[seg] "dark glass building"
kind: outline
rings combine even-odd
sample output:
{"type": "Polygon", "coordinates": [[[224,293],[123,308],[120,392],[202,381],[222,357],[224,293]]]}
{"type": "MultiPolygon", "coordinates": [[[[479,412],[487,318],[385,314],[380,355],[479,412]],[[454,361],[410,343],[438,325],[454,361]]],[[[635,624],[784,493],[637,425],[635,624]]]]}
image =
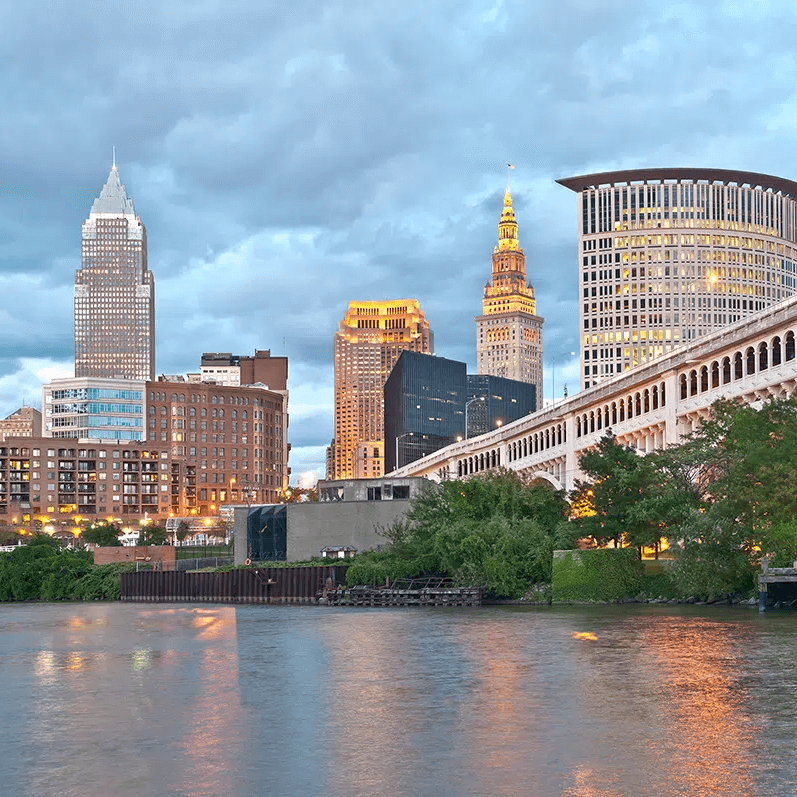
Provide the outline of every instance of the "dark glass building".
{"type": "Polygon", "coordinates": [[[536,385],[496,376],[480,375],[467,375],[468,423],[468,437],[480,435],[492,430],[501,425],[509,423],[536,411],[536,385]]]}
{"type": "Polygon", "coordinates": [[[384,385],[385,472],[390,472],[465,437],[471,437],[523,417],[536,409],[536,390],[533,384],[487,375],[467,375],[465,363],[416,352],[403,351],[384,385]]]}
{"type": "Polygon", "coordinates": [[[467,378],[465,363],[411,351],[402,351],[385,384],[384,391],[385,423],[385,471],[390,472],[452,443],[459,437],[465,436],[464,407],[467,378]]]}

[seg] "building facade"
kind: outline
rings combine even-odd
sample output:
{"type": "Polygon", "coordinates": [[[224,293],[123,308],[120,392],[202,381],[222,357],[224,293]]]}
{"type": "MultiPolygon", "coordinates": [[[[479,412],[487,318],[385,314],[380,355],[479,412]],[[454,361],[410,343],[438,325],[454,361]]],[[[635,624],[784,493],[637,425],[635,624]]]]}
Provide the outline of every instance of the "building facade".
{"type": "Polygon", "coordinates": [[[797,275],[797,182],[756,173],[716,169],[671,168],[627,170],[574,177],[557,181],[579,195],[579,276],[582,388],[591,387],[663,354],[749,316],[794,294],[797,275]]]}
{"type": "Polygon", "coordinates": [[[384,391],[385,418],[384,422],[385,438],[384,456],[386,473],[429,454],[465,436],[465,399],[467,380],[465,363],[414,352],[406,351],[401,353],[385,384],[384,391]]]}
{"type": "MultiPolygon", "coordinates": [[[[328,478],[354,478],[356,453],[360,443],[367,443],[372,451],[384,442],[384,384],[402,350],[430,353],[434,350],[433,336],[426,318],[415,298],[379,302],[350,302],[335,338],[335,402],[334,471],[327,474],[328,478]]],[[[384,459],[377,457],[375,463],[371,457],[371,476],[381,476],[384,471],[384,459]]]]}
{"type": "Polygon", "coordinates": [[[467,376],[467,438],[484,434],[505,424],[513,422],[536,411],[538,407],[536,385],[500,377],[479,374],[467,376]]]}
{"type": "Polygon", "coordinates": [[[87,520],[109,517],[127,522],[145,518],[163,521],[171,517],[217,519],[224,503],[276,502],[289,481],[287,430],[287,394],[253,386],[231,386],[190,382],[184,377],[180,380],[134,381],[79,379],[57,380],[44,387],[45,436],[7,438],[0,446],[0,522],[28,523],[32,517],[45,523],[63,521],[74,516],[87,520]],[[121,434],[138,434],[134,439],[121,434]]]}
{"type": "Polygon", "coordinates": [[[146,384],[146,442],[170,445],[171,458],[191,467],[190,480],[181,485],[178,494],[185,497],[175,514],[186,515],[216,515],[222,503],[253,502],[274,503],[289,483],[289,458],[287,397],[284,392],[267,390],[258,386],[236,386],[201,383],[164,377],[146,384]]]}
{"type": "Polygon", "coordinates": [[[404,517],[413,499],[429,486],[427,480],[420,478],[319,481],[319,501],[294,503],[278,506],[235,507],[233,519],[235,564],[243,565],[249,559],[255,561],[271,560],[306,561],[331,549],[380,550],[391,542],[379,532],[404,517]]]}
{"type": "Polygon", "coordinates": [[[83,377],[54,379],[42,387],[43,426],[42,432],[45,437],[90,440],[123,440],[140,441],[144,439],[145,381],[83,377]]]}
{"type": "Polygon", "coordinates": [[[284,356],[272,356],[270,350],[255,350],[254,356],[242,355],[234,355],[230,353],[202,353],[198,381],[214,381],[218,384],[229,385],[249,385],[260,384],[271,390],[287,391],[288,369],[288,358],[284,356]]]}
{"type": "Polygon", "coordinates": [[[127,195],[114,162],[108,178],[82,227],[81,267],[76,273],[74,296],[75,370],[76,377],[115,378],[141,380],[155,379],[155,362],[154,280],[147,266],[147,244],[145,227],[135,212],[132,200],[127,195]]]}
{"type": "Polygon", "coordinates": [[[457,441],[482,434],[535,412],[536,385],[489,375],[467,375],[465,363],[444,358],[402,351],[385,385],[384,392],[385,416],[385,439],[384,452],[386,473],[391,472],[457,441]]]}
{"type": "Polygon", "coordinates": [[[526,279],[525,254],[519,245],[517,225],[510,192],[507,186],[499,227],[499,240],[492,256],[492,279],[485,285],[482,315],[476,317],[477,349],[477,373],[497,376],[534,384],[538,396],[543,396],[543,318],[537,315],[533,286],[526,279]]]}
{"type": "Polygon", "coordinates": [[[8,438],[0,446],[0,522],[29,527],[34,520],[45,527],[74,526],[82,520],[90,521],[110,517],[122,520],[166,516],[171,508],[173,486],[183,481],[183,463],[171,461],[169,447],[128,441],[82,441],[42,437],[8,438]]]}
{"type": "Polygon", "coordinates": [[[0,441],[4,440],[8,437],[39,437],[42,433],[42,413],[32,407],[23,406],[0,421],[0,441]]]}

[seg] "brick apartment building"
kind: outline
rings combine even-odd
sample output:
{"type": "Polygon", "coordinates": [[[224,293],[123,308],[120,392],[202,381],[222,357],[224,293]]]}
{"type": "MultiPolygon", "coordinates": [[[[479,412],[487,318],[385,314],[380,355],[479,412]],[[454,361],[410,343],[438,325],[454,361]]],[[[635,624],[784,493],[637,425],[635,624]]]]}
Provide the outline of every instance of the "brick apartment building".
{"type": "Polygon", "coordinates": [[[145,517],[160,521],[173,517],[218,517],[221,503],[274,503],[289,479],[287,432],[287,391],[270,391],[260,387],[232,386],[162,377],[146,384],[143,408],[145,439],[140,441],[41,437],[12,437],[0,443],[0,524],[25,524],[35,518],[46,524],[79,517],[88,520],[111,517],[129,521],[145,517]]]}

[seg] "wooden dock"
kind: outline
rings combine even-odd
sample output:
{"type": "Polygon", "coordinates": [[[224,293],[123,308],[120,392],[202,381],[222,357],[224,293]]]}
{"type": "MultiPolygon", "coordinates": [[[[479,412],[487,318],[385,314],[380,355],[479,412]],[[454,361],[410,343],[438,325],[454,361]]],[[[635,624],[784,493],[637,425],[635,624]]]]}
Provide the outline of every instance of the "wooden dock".
{"type": "Polygon", "coordinates": [[[759,590],[758,597],[758,607],[760,612],[765,612],[768,604],[780,602],[790,605],[797,605],[797,561],[794,567],[788,568],[769,568],[768,557],[762,557],[761,566],[761,571],[758,577],[759,590]]]}
{"type": "Polygon", "coordinates": [[[364,586],[342,587],[323,590],[318,602],[331,606],[373,607],[446,606],[458,607],[482,605],[484,587],[454,587],[448,579],[426,579],[412,580],[406,579],[385,587],[364,586]]]}

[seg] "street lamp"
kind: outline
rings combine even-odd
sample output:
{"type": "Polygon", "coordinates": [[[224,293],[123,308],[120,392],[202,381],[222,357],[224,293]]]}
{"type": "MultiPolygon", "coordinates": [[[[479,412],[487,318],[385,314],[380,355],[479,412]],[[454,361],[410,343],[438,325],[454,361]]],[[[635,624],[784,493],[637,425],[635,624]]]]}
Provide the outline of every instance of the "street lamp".
{"type": "Polygon", "coordinates": [[[556,401],[555,390],[555,368],[556,362],[561,360],[566,357],[575,356],[576,353],[573,351],[561,353],[555,357],[551,360],[552,376],[552,402],[554,405],[556,401]]]}
{"type": "Polygon", "coordinates": [[[467,440],[469,436],[468,421],[468,409],[470,405],[478,401],[485,402],[485,396],[479,396],[466,401],[465,404],[465,439],[467,440]]]}
{"type": "Polygon", "coordinates": [[[397,470],[399,467],[399,441],[404,438],[409,436],[413,436],[415,434],[412,432],[408,432],[400,435],[396,437],[395,442],[395,466],[394,470],[397,470]]]}

